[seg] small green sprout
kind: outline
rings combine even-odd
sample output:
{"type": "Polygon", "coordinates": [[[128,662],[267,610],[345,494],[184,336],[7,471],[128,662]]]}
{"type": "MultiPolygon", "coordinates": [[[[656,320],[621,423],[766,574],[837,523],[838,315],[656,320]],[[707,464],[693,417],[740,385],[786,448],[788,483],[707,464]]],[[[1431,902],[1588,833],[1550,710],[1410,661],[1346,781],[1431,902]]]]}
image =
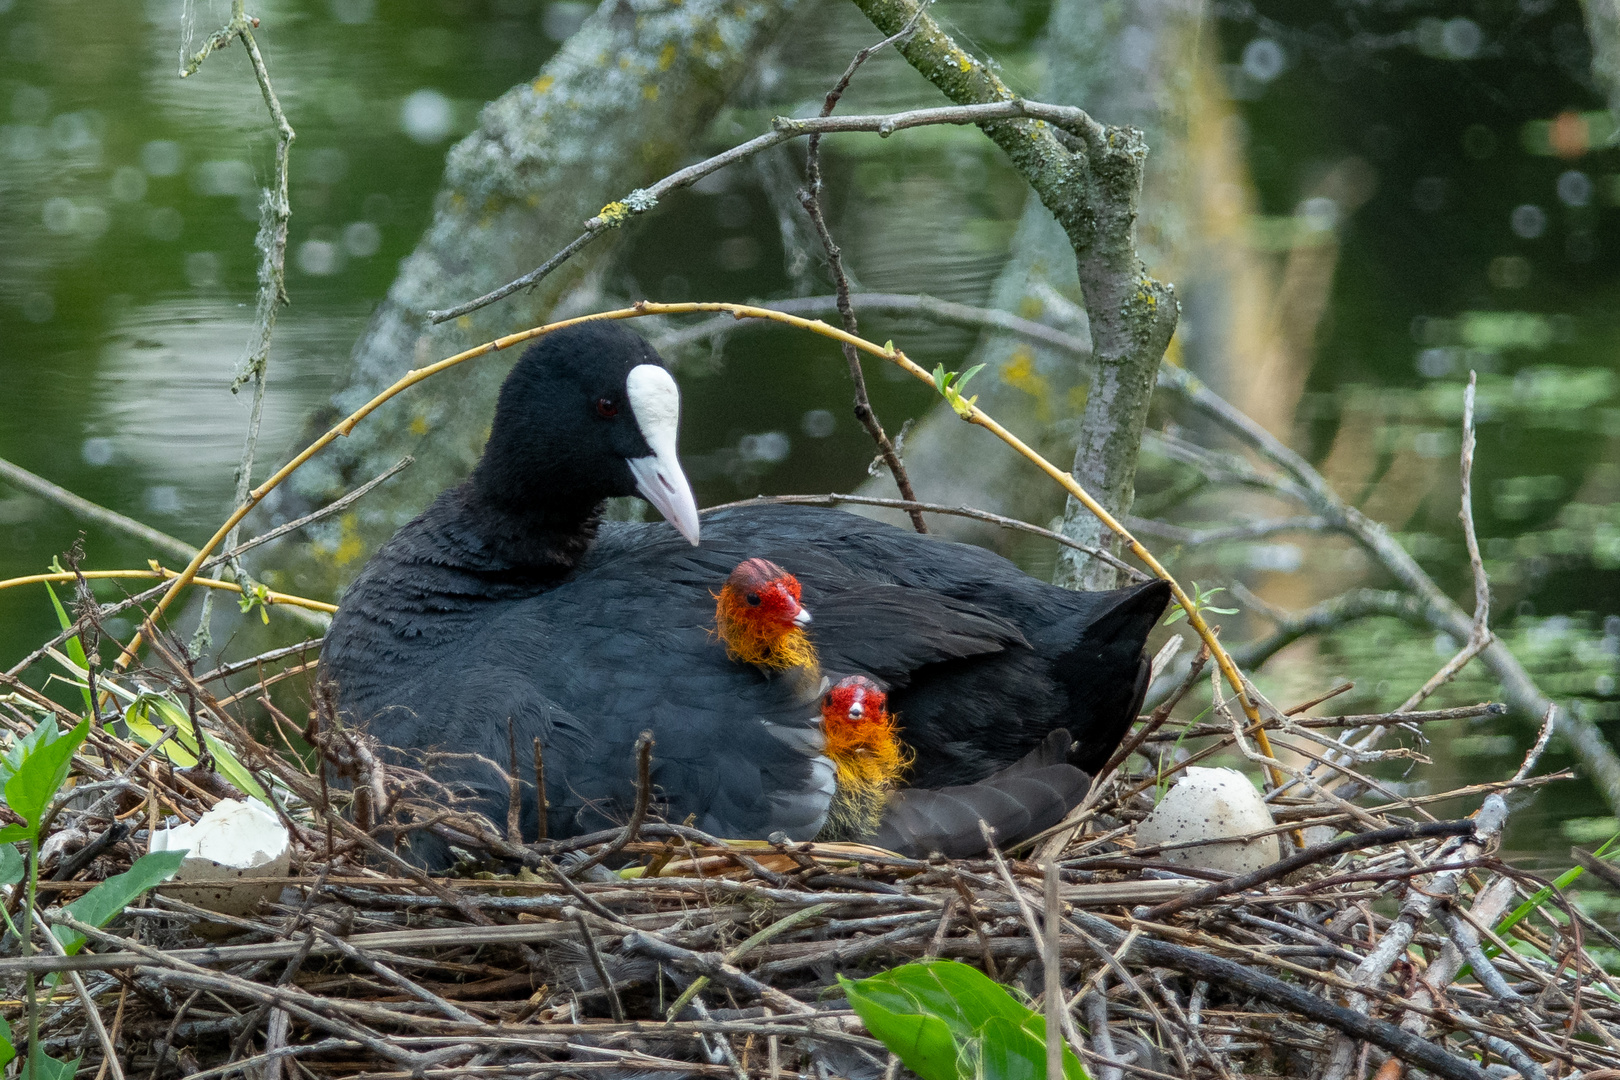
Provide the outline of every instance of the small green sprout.
{"type": "Polygon", "coordinates": [[[933,370],[933,380],[937,390],[947,401],[958,415],[965,419],[970,418],[978,395],[965,399],[960,392],[972,378],[986,365],[981,363],[961,373],[946,371],[941,363],[933,370]]]}
{"type": "Polygon", "coordinates": [[[245,614],[249,613],[257,607],[264,625],[269,625],[268,607],[270,600],[270,591],[267,586],[260,583],[252,583],[244,587],[239,603],[240,610],[245,614]]]}
{"type": "MultiPolygon", "coordinates": [[[[1210,601],[1217,592],[1226,591],[1224,587],[1217,586],[1200,592],[1197,581],[1192,581],[1191,598],[1193,607],[1198,613],[1212,612],[1220,614],[1235,614],[1239,609],[1213,606],[1210,601]]],[[[1187,609],[1178,604],[1165,620],[1163,625],[1170,625],[1187,616],[1187,609]]]]}

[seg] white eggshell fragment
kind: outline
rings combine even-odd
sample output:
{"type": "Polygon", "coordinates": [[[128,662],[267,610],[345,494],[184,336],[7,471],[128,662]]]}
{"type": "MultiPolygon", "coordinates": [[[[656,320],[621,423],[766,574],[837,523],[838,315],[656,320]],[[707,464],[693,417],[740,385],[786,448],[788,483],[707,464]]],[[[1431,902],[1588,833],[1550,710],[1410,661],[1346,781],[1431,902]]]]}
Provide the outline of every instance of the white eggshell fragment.
{"type": "Polygon", "coordinates": [[[263,898],[278,896],[289,866],[290,838],[286,828],[272,810],[256,800],[223,799],[194,824],[183,824],[153,833],[151,851],[184,850],[188,852],[172,884],[161,891],[183,901],[225,914],[245,915],[263,898]]]}
{"type": "MultiPolygon", "coordinates": [[[[1259,792],[1243,774],[1233,769],[1189,767],[1137,830],[1136,843],[1139,848],[1197,841],[1213,841],[1254,833],[1274,826],[1274,821],[1259,792]]],[[[1165,861],[1237,874],[1249,872],[1278,860],[1279,844],[1275,834],[1249,840],[1201,843],[1188,847],[1173,848],[1155,857],[1165,861]]]]}

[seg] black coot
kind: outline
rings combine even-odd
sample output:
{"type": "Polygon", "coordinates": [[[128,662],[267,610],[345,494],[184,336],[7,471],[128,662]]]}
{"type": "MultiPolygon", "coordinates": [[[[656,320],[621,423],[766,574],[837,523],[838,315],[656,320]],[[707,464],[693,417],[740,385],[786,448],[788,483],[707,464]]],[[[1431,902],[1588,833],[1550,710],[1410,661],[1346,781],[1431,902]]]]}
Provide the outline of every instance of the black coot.
{"type": "MultiPolygon", "coordinates": [[[[653,779],[664,814],[722,836],[811,838],[820,828],[829,794],[814,712],[782,686],[731,660],[712,632],[715,591],[741,559],[762,555],[798,575],[815,616],[815,642],[828,669],[872,676],[887,685],[916,760],[911,782],[920,788],[969,783],[1021,761],[1060,726],[1074,736],[1073,764],[1091,772],[1107,758],[1134,717],[1146,687],[1145,638],[1169,599],[1162,582],[1106,593],[1076,593],[1041,583],[990,552],[906,532],[841,512],[787,507],[730,510],[706,518],[699,547],[696,509],[675,455],[679,395],[654,350],[616,323],[592,323],[553,333],[526,352],[502,388],[489,444],[469,480],[441,496],[378,551],[347,591],[325,642],[321,669],[343,716],[401,750],[440,750],[506,761],[510,720],[522,748],[537,736],[545,745],[550,836],[577,834],[623,819],[633,801],[631,747],[643,728],[656,733],[653,779]],[[648,499],[671,524],[597,524],[602,500],[632,493],[648,499]]],[[[464,755],[435,773],[462,786],[493,819],[505,817],[507,785],[464,755]]],[[[523,813],[526,836],[539,824],[532,796],[523,813]]]]}

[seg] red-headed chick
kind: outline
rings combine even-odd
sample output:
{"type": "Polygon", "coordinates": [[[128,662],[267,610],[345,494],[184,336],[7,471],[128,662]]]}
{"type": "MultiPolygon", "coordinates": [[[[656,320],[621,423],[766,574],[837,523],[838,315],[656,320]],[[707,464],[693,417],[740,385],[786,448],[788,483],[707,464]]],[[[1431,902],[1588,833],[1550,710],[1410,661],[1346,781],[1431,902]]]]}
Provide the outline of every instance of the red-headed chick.
{"type": "Polygon", "coordinates": [[[716,599],[716,630],[731,659],[755,666],[769,673],[791,671],[814,674],[814,681],[819,684],[819,667],[814,647],[804,629],[813,621],[801,602],[802,589],[796,578],[776,564],[758,557],[741,562],[725,581],[716,599]]]}
{"type": "Polygon", "coordinates": [[[857,840],[872,834],[879,826],[889,798],[911,762],[911,753],[901,741],[898,726],[887,709],[886,692],[873,680],[859,675],[842,679],[823,695],[821,710],[826,756],[835,763],[837,787],[820,840],[857,840]]]}

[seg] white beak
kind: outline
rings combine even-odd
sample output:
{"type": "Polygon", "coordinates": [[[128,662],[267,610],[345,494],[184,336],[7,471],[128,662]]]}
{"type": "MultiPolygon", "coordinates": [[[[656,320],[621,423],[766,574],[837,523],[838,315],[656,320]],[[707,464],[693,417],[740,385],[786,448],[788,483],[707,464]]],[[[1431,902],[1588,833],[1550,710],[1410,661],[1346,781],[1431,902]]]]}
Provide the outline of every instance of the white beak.
{"type": "Polygon", "coordinates": [[[644,439],[653,453],[649,456],[627,460],[640,494],[694,546],[698,546],[700,528],[697,508],[689,483],[680,466],[676,452],[679,417],[679,391],[668,371],[658,365],[644,364],[633,368],[627,379],[627,396],[644,439]]]}
{"type": "Polygon", "coordinates": [[[809,610],[801,605],[793,617],[792,622],[797,626],[802,628],[811,624],[813,620],[809,610]]]}

